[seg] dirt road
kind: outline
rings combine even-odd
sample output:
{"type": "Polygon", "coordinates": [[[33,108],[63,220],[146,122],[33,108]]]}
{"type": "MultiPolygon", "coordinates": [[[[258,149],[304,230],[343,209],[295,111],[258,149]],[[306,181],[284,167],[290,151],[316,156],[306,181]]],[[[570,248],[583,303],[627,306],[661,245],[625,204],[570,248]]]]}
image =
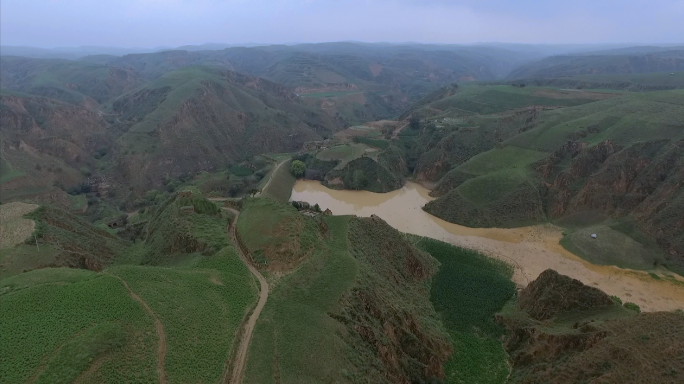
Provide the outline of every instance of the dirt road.
{"type": "Polygon", "coordinates": [[[260,284],[260,288],[259,299],[257,304],[246,323],[244,323],[238,348],[232,366],[232,371],[229,379],[225,373],[222,382],[228,384],[237,384],[241,383],[243,378],[247,355],[256,323],[262,310],[267,302],[269,289],[267,281],[251,263],[237,241],[236,234],[236,226],[239,216],[239,211],[229,208],[225,208],[234,213],[235,217],[229,231],[230,238],[236,249],[241,260],[258,280],[260,284]]]}
{"type": "Polygon", "coordinates": [[[153,317],[157,334],[159,339],[158,352],[158,359],[157,370],[160,384],[167,384],[167,377],[165,369],[166,341],[166,337],[163,324],[154,312],[144,300],[132,290],[125,280],[118,276],[112,275],[120,280],[124,285],[128,291],[131,297],[141,305],[149,315],[153,317]]]}
{"type": "Polygon", "coordinates": [[[271,173],[267,182],[264,186],[265,187],[261,188],[260,192],[256,194],[256,196],[260,196],[262,193],[262,191],[266,190],[272,181],[273,180],[273,176],[277,173],[280,168],[286,161],[282,161],[276,165],[274,169],[271,173]]]}

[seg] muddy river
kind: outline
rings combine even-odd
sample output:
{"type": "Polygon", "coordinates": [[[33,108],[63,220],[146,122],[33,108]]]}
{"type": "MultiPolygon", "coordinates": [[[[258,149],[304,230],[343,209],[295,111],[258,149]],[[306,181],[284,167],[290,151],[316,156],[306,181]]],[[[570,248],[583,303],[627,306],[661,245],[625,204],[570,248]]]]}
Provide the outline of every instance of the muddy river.
{"type": "Polygon", "coordinates": [[[380,194],[364,191],[340,191],[328,189],[318,182],[300,180],[294,186],[291,199],[312,204],[318,203],[322,209],[328,208],[336,215],[354,215],[367,217],[375,214],[400,231],[433,238],[463,247],[477,250],[492,257],[503,259],[515,268],[514,281],[520,286],[524,286],[545,270],[549,268],[601,289],[607,293],[638,304],[645,311],[684,309],[684,278],[675,275],[677,282],[667,281],[673,278],[654,279],[645,272],[622,269],[610,266],[599,266],[589,263],[564,249],[559,243],[563,231],[552,225],[542,225],[510,229],[490,228],[470,228],[446,222],[423,211],[421,207],[433,198],[428,195],[429,190],[416,183],[407,183],[402,189],[388,193],[380,194]]]}

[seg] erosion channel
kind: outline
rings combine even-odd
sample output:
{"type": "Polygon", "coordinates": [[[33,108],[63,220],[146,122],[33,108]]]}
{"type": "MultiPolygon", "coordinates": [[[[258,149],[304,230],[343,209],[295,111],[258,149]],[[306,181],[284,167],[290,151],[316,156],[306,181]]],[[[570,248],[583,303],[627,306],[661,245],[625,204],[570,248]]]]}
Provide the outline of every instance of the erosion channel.
{"type": "Polygon", "coordinates": [[[551,224],[508,229],[502,228],[470,228],[446,222],[423,211],[422,206],[433,199],[428,194],[429,190],[418,184],[409,182],[403,188],[389,193],[381,194],[364,191],[333,190],[323,186],[320,182],[299,180],[293,187],[291,200],[318,204],[323,210],[330,209],[334,215],[378,216],[400,231],[441,240],[461,247],[473,249],[508,262],[515,267],[514,281],[521,287],[525,286],[542,272],[550,268],[625,300],[635,302],[645,311],[666,311],[684,308],[684,279],[679,276],[669,274],[669,278],[656,280],[646,272],[592,264],[564,249],[558,242],[563,237],[561,229],[551,224]]]}

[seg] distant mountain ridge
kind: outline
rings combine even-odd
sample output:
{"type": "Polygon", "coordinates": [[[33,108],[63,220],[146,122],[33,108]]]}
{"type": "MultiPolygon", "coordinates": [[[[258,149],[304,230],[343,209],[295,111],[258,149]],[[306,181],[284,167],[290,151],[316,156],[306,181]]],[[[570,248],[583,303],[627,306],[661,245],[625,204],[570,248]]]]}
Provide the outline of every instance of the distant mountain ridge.
{"type": "Polygon", "coordinates": [[[672,50],[659,50],[651,52],[633,53],[628,51],[608,54],[596,54],[552,56],[523,66],[512,71],[506,78],[511,79],[554,78],[581,75],[612,74],[648,73],[657,72],[672,72],[684,70],[684,49],[676,49],[672,50]]]}

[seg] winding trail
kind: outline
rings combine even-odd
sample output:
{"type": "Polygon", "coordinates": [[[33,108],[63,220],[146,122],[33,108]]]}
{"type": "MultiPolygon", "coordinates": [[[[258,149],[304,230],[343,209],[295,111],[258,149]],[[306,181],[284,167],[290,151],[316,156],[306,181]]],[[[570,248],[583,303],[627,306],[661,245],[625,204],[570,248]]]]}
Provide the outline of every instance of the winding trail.
{"type": "Polygon", "coordinates": [[[167,384],[167,377],[165,369],[166,341],[166,336],[163,325],[159,318],[144,300],[132,290],[126,281],[120,277],[112,274],[111,276],[118,278],[124,285],[128,291],[131,297],[141,305],[149,315],[154,318],[156,331],[159,339],[157,371],[159,376],[159,384],[167,384]]]}
{"type": "Polygon", "coordinates": [[[261,312],[267,302],[269,287],[266,280],[250,262],[248,258],[237,239],[236,233],[237,229],[236,226],[240,212],[230,208],[224,208],[234,213],[235,217],[232,224],[230,225],[229,234],[231,241],[234,245],[242,262],[246,265],[250,272],[258,279],[260,286],[259,300],[249,318],[244,324],[238,349],[233,361],[231,374],[229,379],[226,371],[224,375],[222,382],[226,384],[240,384],[243,378],[247,357],[248,350],[250,345],[254,329],[261,312]]]}
{"type": "Polygon", "coordinates": [[[271,173],[267,182],[261,189],[259,193],[255,195],[259,197],[262,193],[262,191],[266,190],[269,186],[273,179],[275,174],[279,171],[280,167],[288,160],[284,160],[277,164],[273,171],[271,173]]]}

